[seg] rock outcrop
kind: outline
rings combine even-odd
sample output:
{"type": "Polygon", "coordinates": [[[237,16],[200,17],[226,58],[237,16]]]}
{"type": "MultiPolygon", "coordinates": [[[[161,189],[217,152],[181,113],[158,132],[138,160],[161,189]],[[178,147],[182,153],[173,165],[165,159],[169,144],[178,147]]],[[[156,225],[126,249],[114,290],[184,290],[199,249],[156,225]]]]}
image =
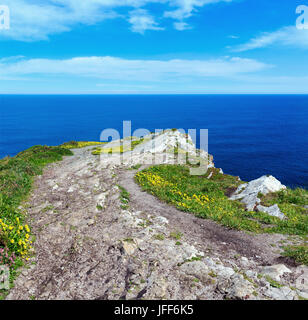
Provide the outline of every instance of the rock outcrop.
{"type": "Polygon", "coordinates": [[[268,213],[268,214],[282,219],[286,216],[282,213],[277,205],[274,205],[270,207],[265,207],[260,205],[261,201],[259,197],[260,194],[265,195],[272,192],[276,192],[287,188],[283,184],[273,176],[263,176],[255,180],[250,181],[249,183],[241,184],[238,188],[230,198],[232,200],[239,200],[244,203],[248,211],[260,211],[268,213]]]}

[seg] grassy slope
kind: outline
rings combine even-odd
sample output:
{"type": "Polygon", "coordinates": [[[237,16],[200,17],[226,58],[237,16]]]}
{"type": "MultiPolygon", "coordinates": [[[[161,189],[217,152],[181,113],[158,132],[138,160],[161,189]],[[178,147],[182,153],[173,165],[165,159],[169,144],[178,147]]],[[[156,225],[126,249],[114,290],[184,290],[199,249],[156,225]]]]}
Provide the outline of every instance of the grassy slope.
{"type": "MultiPolygon", "coordinates": [[[[229,200],[227,195],[238,186],[241,182],[235,177],[219,173],[217,169],[210,169],[205,176],[193,176],[189,175],[189,168],[185,166],[163,165],[148,168],[138,173],[135,178],[137,182],[141,185],[143,189],[155,195],[159,198],[175,206],[180,210],[191,212],[200,217],[214,220],[227,227],[259,233],[278,233],[303,236],[307,238],[308,230],[308,210],[302,207],[307,204],[308,194],[308,190],[298,189],[294,190],[288,189],[284,192],[269,195],[263,198],[263,204],[270,205],[277,203],[285,214],[288,219],[282,220],[261,212],[247,212],[239,202],[229,200]],[[212,173],[210,179],[206,178],[212,173]]],[[[296,256],[296,252],[300,253],[302,262],[308,263],[307,258],[307,245],[290,249],[286,254],[296,256]]]]}
{"type": "Polygon", "coordinates": [[[136,176],[136,180],[146,190],[156,195],[163,200],[173,204],[182,210],[193,212],[197,215],[204,218],[210,218],[232,228],[258,232],[293,234],[303,236],[307,235],[308,231],[308,214],[307,210],[301,206],[295,205],[292,201],[302,205],[306,204],[308,191],[302,189],[296,190],[287,189],[285,197],[278,193],[281,200],[277,200],[278,195],[274,194],[270,194],[271,200],[266,202],[263,197],[263,204],[270,205],[277,202],[286,215],[288,219],[284,221],[260,212],[247,212],[239,202],[229,200],[227,195],[238,186],[241,182],[235,177],[219,173],[217,169],[211,169],[203,176],[193,176],[189,175],[189,168],[185,166],[162,165],[149,168],[140,172],[136,176]],[[201,196],[205,196],[209,199],[203,205],[196,200],[188,198],[195,195],[201,196]],[[212,173],[210,179],[206,178],[212,173]]]}
{"type": "Polygon", "coordinates": [[[61,160],[63,156],[72,155],[70,150],[58,147],[39,146],[35,146],[20,153],[16,156],[11,158],[8,157],[0,160],[0,251],[4,250],[12,260],[8,261],[5,259],[4,254],[0,255],[0,264],[3,263],[10,265],[11,271],[11,277],[14,277],[16,268],[22,264],[22,259],[27,258],[31,249],[30,229],[29,226],[24,224],[26,216],[18,208],[22,201],[26,199],[32,188],[34,177],[42,173],[43,168],[50,163],[61,160]]]}

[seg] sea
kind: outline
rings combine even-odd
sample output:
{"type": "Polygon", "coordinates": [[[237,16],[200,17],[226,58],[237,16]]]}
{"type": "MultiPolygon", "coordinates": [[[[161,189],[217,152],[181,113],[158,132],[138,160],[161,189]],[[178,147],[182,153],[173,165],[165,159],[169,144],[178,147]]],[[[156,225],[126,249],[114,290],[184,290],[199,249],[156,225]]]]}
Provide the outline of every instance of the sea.
{"type": "Polygon", "coordinates": [[[249,181],[270,173],[287,186],[308,188],[308,95],[0,95],[0,158],[17,155],[17,153],[34,145],[58,145],[64,142],[73,140],[88,141],[99,141],[101,132],[108,128],[114,128],[122,134],[123,121],[131,121],[132,129],[144,128],[149,130],[173,128],[194,129],[198,132],[202,129],[209,129],[209,153],[214,156],[215,166],[223,169],[225,173],[238,176],[243,180],[249,181]]]}

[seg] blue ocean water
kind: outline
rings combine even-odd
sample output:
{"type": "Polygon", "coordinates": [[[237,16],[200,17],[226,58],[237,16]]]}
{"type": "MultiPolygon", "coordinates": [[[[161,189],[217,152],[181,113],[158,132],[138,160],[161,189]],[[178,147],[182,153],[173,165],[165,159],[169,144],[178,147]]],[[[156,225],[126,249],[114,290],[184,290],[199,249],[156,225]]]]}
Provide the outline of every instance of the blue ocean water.
{"type": "Polygon", "coordinates": [[[99,140],[102,129],[113,128],[122,131],[122,120],[131,120],[133,129],[146,128],[152,131],[165,128],[182,128],[209,129],[209,152],[213,154],[216,167],[221,167],[227,173],[240,176],[244,180],[251,180],[266,174],[272,174],[285,184],[292,187],[300,186],[308,189],[308,95],[102,95],[98,96],[70,95],[64,96],[0,95],[0,158],[8,155],[12,156],[27,148],[38,144],[57,145],[69,140],[99,140]]]}

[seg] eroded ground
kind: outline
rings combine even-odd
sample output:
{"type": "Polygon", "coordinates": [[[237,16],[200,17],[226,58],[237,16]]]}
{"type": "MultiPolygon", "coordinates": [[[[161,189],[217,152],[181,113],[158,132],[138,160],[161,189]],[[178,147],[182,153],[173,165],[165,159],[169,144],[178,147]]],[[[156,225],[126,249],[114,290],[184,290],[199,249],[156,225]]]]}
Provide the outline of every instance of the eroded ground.
{"type": "Polygon", "coordinates": [[[65,158],[62,162],[51,165],[46,168],[43,175],[37,178],[34,192],[25,207],[28,213],[28,218],[35,236],[35,254],[15,282],[15,286],[8,295],[7,299],[294,299],[307,298],[307,267],[297,266],[280,255],[279,242],[292,240],[288,237],[280,235],[254,235],[225,228],[212,221],[196,218],[191,214],[182,212],[160,201],[153,196],[142,191],[133,179],[136,171],[124,166],[119,166],[91,154],[91,148],[74,149],[74,156],[65,158]],[[130,194],[130,200],[126,209],[121,201],[121,192],[117,185],[124,187],[130,194]]]}

